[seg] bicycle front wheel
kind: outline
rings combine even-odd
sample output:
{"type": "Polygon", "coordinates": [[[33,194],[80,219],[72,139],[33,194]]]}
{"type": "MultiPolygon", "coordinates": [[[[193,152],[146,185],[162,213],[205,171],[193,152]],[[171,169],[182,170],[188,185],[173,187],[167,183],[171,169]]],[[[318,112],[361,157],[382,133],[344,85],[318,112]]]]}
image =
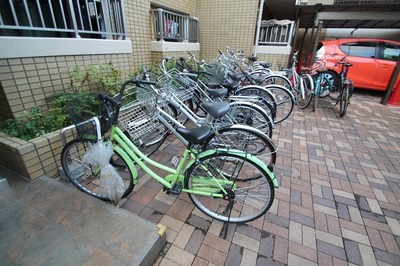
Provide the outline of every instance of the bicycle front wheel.
{"type": "Polygon", "coordinates": [[[277,150],[271,139],[265,134],[259,130],[253,128],[248,126],[240,125],[232,125],[221,128],[213,132],[203,144],[203,150],[220,148],[229,149],[235,149],[239,150],[244,151],[250,154],[255,155],[262,161],[268,165],[275,165],[277,156],[277,150]]]}
{"type": "Polygon", "coordinates": [[[194,205],[207,215],[223,222],[240,223],[248,222],[258,218],[266,213],[271,206],[274,198],[274,186],[271,178],[263,167],[244,156],[239,155],[226,152],[218,152],[196,160],[196,163],[192,164],[187,172],[184,187],[192,191],[188,195],[194,205]],[[211,196],[204,196],[209,192],[211,196]]]}
{"type": "MultiPolygon", "coordinates": [[[[98,165],[83,163],[83,157],[91,145],[95,143],[93,141],[85,139],[74,139],[66,144],[62,150],[61,155],[61,162],[64,173],[68,178],[77,188],[86,193],[102,200],[109,201],[108,197],[101,181],[100,180],[102,166],[98,165]]],[[[133,177],[127,165],[120,155],[115,152],[110,159],[110,163],[121,177],[125,187],[125,191],[122,196],[122,198],[127,196],[133,189],[133,177]]]]}

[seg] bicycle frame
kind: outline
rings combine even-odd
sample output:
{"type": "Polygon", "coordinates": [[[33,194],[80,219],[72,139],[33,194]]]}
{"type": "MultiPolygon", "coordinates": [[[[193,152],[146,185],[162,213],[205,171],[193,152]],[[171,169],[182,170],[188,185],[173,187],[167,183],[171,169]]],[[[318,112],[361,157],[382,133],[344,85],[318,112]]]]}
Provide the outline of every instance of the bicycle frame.
{"type": "MultiPolygon", "coordinates": [[[[212,149],[199,153],[195,150],[185,148],[182,158],[180,159],[176,169],[167,166],[159,163],[151,159],[142,153],[117,126],[113,125],[111,131],[110,139],[113,143],[114,150],[127,162],[129,169],[132,174],[134,184],[138,184],[138,173],[134,164],[135,163],[148,174],[158,182],[168,189],[172,188],[175,183],[183,182],[185,177],[182,173],[198,160],[197,159],[219,152],[228,151],[224,149],[212,149]],[[166,177],[162,177],[153,171],[147,164],[169,173],[166,177]]],[[[219,190],[223,193],[215,193],[217,192],[215,188],[208,192],[206,186],[201,189],[197,189],[195,190],[183,188],[181,192],[223,198],[227,192],[224,187],[226,185],[234,185],[234,182],[224,178],[222,179],[213,177],[213,179],[204,182],[215,182],[212,184],[218,184],[219,190]]],[[[258,164],[263,165],[261,161],[255,157],[242,151],[229,149],[229,152],[250,160],[258,164]]],[[[264,169],[269,175],[275,177],[273,173],[265,166],[264,169]]],[[[278,188],[278,181],[273,177],[273,185],[278,188]]]]}

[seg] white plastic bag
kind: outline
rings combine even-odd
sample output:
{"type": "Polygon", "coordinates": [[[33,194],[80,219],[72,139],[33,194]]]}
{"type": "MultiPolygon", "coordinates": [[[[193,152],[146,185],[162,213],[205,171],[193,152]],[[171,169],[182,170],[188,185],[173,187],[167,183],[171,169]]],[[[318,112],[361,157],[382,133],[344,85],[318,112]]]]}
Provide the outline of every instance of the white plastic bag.
{"type": "Polygon", "coordinates": [[[125,191],[125,187],[123,181],[121,177],[117,171],[110,163],[110,159],[113,154],[112,144],[109,142],[105,142],[101,143],[97,142],[89,147],[85,154],[83,158],[83,162],[88,164],[99,165],[101,166],[100,179],[101,187],[105,190],[105,194],[116,206],[125,191]]]}

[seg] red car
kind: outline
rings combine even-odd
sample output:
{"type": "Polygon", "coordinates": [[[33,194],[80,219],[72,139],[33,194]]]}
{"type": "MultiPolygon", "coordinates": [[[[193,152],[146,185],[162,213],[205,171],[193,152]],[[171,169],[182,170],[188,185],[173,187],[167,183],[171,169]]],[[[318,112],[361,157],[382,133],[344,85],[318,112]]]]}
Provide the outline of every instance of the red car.
{"type": "MultiPolygon", "coordinates": [[[[340,65],[334,66],[337,61],[345,56],[347,61],[353,64],[348,73],[348,77],[352,80],[356,88],[385,91],[388,85],[397,61],[400,55],[400,42],[381,39],[351,38],[346,39],[337,39],[320,41],[316,54],[316,61],[326,58],[326,67],[334,77],[340,72],[340,65]]],[[[400,80],[400,76],[396,79],[395,88],[399,85],[400,80]]]]}

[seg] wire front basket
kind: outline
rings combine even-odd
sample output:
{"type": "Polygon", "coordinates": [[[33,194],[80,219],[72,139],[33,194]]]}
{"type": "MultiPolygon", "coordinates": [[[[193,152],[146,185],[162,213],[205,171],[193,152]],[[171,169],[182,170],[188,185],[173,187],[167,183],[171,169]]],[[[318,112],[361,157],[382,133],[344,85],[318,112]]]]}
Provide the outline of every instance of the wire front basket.
{"type": "Polygon", "coordinates": [[[66,104],[66,109],[71,121],[75,126],[77,133],[77,138],[87,138],[94,139],[97,135],[97,131],[95,122],[92,118],[96,116],[99,119],[101,127],[101,134],[104,135],[111,127],[110,121],[106,118],[105,113],[102,109],[99,100],[98,105],[93,106],[93,101],[86,101],[90,98],[83,96],[81,98],[77,98],[70,102],[66,104]]]}
{"type": "Polygon", "coordinates": [[[193,98],[194,94],[195,88],[196,90],[197,82],[184,74],[183,74],[177,69],[173,68],[165,74],[161,76],[157,79],[157,86],[166,90],[167,93],[171,93],[181,101],[185,101],[193,98]]]}
{"type": "Polygon", "coordinates": [[[157,96],[153,90],[149,89],[132,86],[132,87],[126,89],[127,95],[126,93],[120,102],[125,103],[120,109],[118,122],[120,127],[123,128],[130,137],[133,142],[155,132],[159,129],[160,125],[158,118],[158,112],[156,107],[157,101],[157,96]]]}

